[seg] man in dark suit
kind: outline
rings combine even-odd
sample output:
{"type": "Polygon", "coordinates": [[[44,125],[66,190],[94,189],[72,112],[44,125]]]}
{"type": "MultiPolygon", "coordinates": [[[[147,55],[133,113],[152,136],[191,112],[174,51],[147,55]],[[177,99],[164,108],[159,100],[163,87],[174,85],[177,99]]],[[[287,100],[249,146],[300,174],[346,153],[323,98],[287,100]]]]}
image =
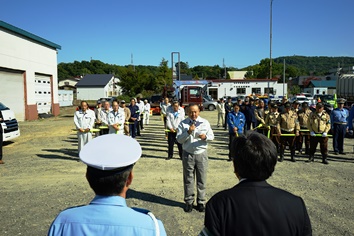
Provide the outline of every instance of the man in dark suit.
{"type": "Polygon", "coordinates": [[[200,235],[272,235],[312,235],[311,223],[304,202],[301,198],[283,190],[274,187],[268,184],[265,180],[269,178],[273,172],[277,161],[277,151],[275,146],[272,141],[263,135],[256,132],[248,132],[246,136],[241,136],[235,139],[233,147],[234,154],[233,161],[235,174],[240,181],[237,185],[230,189],[222,191],[213,196],[208,202],[206,206],[205,221],[204,220],[205,228],[201,231],[200,235]]]}

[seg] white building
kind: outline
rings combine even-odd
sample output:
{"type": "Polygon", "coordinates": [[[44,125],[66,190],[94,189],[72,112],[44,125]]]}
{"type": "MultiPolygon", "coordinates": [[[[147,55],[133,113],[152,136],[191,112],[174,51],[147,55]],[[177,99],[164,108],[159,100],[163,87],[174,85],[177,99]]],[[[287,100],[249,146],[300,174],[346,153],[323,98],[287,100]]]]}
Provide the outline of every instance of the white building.
{"type": "Polygon", "coordinates": [[[218,99],[222,97],[234,97],[239,96],[258,95],[256,96],[272,95],[276,97],[282,97],[283,95],[287,96],[287,84],[278,83],[276,79],[241,79],[237,80],[212,80],[212,83],[210,87],[208,87],[208,94],[214,98],[214,99],[218,99]]]}
{"type": "Polygon", "coordinates": [[[59,105],[60,107],[71,106],[73,105],[74,96],[73,95],[73,90],[58,90],[58,97],[59,105]]]}
{"type": "Polygon", "coordinates": [[[59,115],[58,91],[57,80],[57,51],[61,46],[21,29],[0,20],[0,101],[14,111],[16,118],[20,121],[37,119],[39,113],[51,113],[55,115],[59,115]]]}
{"type": "Polygon", "coordinates": [[[97,100],[101,98],[114,97],[121,95],[121,88],[116,84],[119,82],[119,78],[115,78],[113,74],[90,74],[85,76],[76,84],[77,92],[77,100],[97,100]]]}

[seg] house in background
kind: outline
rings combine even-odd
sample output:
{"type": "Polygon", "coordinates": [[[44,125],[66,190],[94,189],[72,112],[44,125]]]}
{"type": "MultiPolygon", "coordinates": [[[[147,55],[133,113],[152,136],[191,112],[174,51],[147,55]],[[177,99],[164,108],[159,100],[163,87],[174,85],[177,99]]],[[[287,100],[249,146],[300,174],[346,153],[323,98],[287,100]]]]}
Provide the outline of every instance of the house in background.
{"type": "Polygon", "coordinates": [[[70,78],[62,80],[61,79],[58,83],[58,88],[64,90],[73,90],[75,94],[76,92],[76,85],[80,80],[82,78],[78,77],[73,77],[75,78],[70,78]]]}
{"type": "Polygon", "coordinates": [[[312,80],[308,86],[308,87],[304,89],[304,92],[309,93],[311,93],[313,96],[319,94],[317,95],[327,94],[332,95],[336,93],[336,80],[312,80]]]}
{"type": "Polygon", "coordinates": [[[61,46],[31,33],[0,20],[0,101],[13,110],[18,121],[29,120],[33,120],[38,119],[38,114],[45,113],[51,113],[54,115],[59,115],[57,66],[57,54],[61,46]]]}
{"type": "Polygon", "coordinates": [[[112,74],[88,74],[83,77],[76,85],[77,93],[77,100],[97,100],[101,98],[111,97],[115,97],[121,95],[121,88],[116,84],[120,81],[112,74]]]}

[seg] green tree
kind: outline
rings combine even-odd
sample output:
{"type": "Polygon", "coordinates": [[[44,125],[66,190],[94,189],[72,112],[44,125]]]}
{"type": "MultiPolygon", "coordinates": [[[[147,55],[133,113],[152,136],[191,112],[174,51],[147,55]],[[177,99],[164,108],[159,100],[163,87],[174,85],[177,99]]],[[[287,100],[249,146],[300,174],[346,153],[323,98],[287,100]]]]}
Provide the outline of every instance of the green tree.
{"type": "Polygon", "coordinates": [[[288,89],[288,94],[290,94],[294,95],[300,93],[301,91],[300,87],[298,85],[294,85],[289,88],[288,89]]]}

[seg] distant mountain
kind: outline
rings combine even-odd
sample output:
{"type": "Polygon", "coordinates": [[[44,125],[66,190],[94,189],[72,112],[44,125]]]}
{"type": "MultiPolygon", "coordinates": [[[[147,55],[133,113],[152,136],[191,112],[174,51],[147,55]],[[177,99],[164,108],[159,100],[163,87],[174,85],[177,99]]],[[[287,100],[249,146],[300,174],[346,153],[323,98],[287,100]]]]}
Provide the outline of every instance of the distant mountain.
{"type": "Polygon", "coordinates": [[[309,74],[313,73],[315,75],[326,75],[330,69],[338,68],[339,67],[343,68],[351,66],[354,66],[354,57],[337,57],[315,56],[308,57],[304,56],[299,56],[296,55],[292,56],[288,56],[275,58],[273,62],[283,64],[283,60],[285,59],[286,65],[290,65],[295,67],[301,71],[309,74]]]}

